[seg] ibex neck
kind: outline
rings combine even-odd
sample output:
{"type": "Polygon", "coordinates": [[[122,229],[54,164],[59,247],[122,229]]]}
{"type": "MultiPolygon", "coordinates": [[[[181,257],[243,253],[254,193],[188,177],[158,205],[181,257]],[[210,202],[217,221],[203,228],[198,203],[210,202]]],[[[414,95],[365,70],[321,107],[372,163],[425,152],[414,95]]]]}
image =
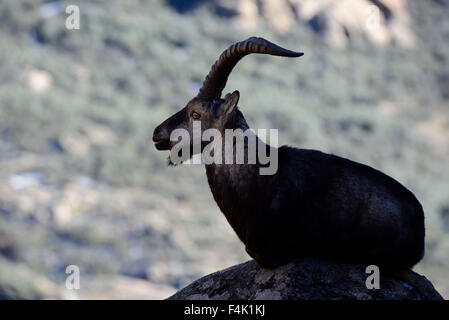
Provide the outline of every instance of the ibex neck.
{"type": "MultiPolygon", "coordinates": [[[[248,157],[245,156],[245,164],[236,164],[235,160],[236,153],[239,146],[234,142],[232,150],[234,163],[230,164],[206,164],[206,172],[210,188],[216,202],[232,227],[242,241],[244,241],[247,222],[256,210],[248,199],[255,199],[260,181],[259,162],[256,157],[256,163],[252,164],[247,163],[248,157]]],[[[245,140],[243,149],[247,156],[248,151],[248,141],[245,140]]],[[[225,144],[223,138],[223,163],[225,158],[225,153],[230,151],[225,149],[225,144]]],[[[256,137],[256,141],[260,147],[268,147],[256,137]]]]}
{"type": "Polygon", "coordinates": [[[211,188],[216,186],[212,186],[210,182],[215,182],[218,179],[225,184],[237,189],[242,187],[250,182],[250,178],[254,178],[259,175],[260,163],[258,157],[258,148],[268,148],[270,147],[261,140],[253,133],[246,133],[252,137],[242,139],[243,143],[238,143],[238,139],[234,139],[231,147],[226,147],[226,134],[223,134],[221,149],[222,155],[222,159],[221,163],[206,164],[206,170],[211,188]],[[237,156],[243,154],[243,159],[237,156]]]}

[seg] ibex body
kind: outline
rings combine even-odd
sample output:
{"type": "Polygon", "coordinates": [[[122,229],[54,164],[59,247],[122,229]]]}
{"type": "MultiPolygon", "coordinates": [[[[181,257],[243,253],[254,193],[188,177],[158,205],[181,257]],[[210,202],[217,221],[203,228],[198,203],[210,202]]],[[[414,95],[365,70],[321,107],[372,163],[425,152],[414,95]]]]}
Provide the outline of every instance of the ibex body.
{"type": "MultiPolygon", "coordinates": [[[[307,255],[322,256],[344,262],[375,264],[394,269],[406,269],[412,267],[424,256],[424,216],[422,207],[413,194],[392,178],[370,167],[347,159],[313,150],[300,149],[283,146],[279,148],[263,145],[269,151],[278,153],[278,171],[272,175],[260,175],[261,163],[229,164],[214,163],[205,165],[208,181],[215,200],[251,256],[263,267],[272,268],[286,263],[295,258],[307,255]]],[[[191,135],[194,120],[201,121],[201,130],[213,128],[223,133],[227,129],[249,129],[248,125],[237,107],[239,96],[237,91],[221,99],[221,94],[230,73],[239,60],[249,53],[262,53],[280,56],[297,57],[303,54],[287,50],[261,38],[250,38],[233,45],[224,51],[212,68],[197,96],[190,101],[183,109],[165,121],[154,130],[153,140],[158,150],[170,150],[175,144],[170,138],[170,133],[175,129],[185,128],[191,135]]]]}

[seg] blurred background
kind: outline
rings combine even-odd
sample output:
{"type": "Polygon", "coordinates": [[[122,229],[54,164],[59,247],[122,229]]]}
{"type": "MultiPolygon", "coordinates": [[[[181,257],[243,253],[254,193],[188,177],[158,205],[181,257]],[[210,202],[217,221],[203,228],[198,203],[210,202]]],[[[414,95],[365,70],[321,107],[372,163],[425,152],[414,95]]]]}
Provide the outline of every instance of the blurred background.
{"type": "Polygon", "coordinates": [[[210,67],[222,51],[232,43],[253,35],[262,36],[287,48],[305,52],[305,56],[295,60],[256,55],[248,57],[237,66],[230,78],[225,93],[239,88],[241,95],[240,106],[252,128],[279,128],[279,143],[325,151],[368,164],[389,174],[415,193],[426,211],[426,257],[414,269],[427,276],[445,297],[449,298],[449,5],[445,0],[238,0],[74,1],[1,0],[0,5],[0,239],[0,298],[162,299],[199,277],[250,259],[211,197],[203,166],[166,167],[167,153],[157,152],[151,141],[153,128],[195,96],[210,67]],[[80,11],[80,30],[68,30],[65,26],[67,5],[78,4],[80,11]],[[65,286],[67,265],[77,265],[80,269],[80,290],[68,290],[65,286]]]}

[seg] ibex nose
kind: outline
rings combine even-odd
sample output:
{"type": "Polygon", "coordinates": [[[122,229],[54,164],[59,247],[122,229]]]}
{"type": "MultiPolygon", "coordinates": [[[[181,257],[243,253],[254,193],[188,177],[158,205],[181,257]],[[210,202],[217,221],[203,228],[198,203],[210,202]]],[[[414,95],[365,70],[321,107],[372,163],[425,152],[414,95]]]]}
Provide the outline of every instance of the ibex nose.
{"type": "Polygon", "coordinates": [[[152,141],[153,140],[155,142],[159,139],[158,137],[161,132],[161,129],[159,125],[158,127],[156,127],[153,133],[152,141]]]}

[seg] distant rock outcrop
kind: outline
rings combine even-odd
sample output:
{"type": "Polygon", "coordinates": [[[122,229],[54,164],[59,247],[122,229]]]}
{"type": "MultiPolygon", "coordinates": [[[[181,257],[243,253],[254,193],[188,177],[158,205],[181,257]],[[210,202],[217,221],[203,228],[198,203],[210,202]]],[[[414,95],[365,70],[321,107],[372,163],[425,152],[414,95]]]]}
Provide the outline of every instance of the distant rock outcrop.
{"type": "Polygon", "coordinates": [[[380,272],[380,289],[367,289],[365,283],[370,274],[365,273],[366,266],[358,265],[330,263],[324,260],[308,258],[299,260],[273,270],[262,269],[252,260],[206,276],[192,283],[172,296],[167,300],[256,300],[260,299],[273,300],[311,300],[330,299],[334,300],[345,299],[368,300],[439,300],[443,299],[426,278],[412,271],[407,271],[395,276],[390,274],[380,272]]]}
{"type": "Polygon", "coordinates": [[[203,5],[209,6],[215,13],[226,18],[235,18],[242,27],[248,30],[257,30],[263,25],[267,26],[279,34],[285,34],[296,28],[300,28],[304,24],[309,26],[318,34],[324,37],[333,44],[339,46],[345,46],[352,39],[366,38],[379,45],[386,45],[393,42],[405,47],[414,47],[416,41],[412,26],[413,22],[407,1],[403,0],[260,0],[216,0],[212,1],[198,0],[167,0],[167,2],[183,14],[203,5]]]}

